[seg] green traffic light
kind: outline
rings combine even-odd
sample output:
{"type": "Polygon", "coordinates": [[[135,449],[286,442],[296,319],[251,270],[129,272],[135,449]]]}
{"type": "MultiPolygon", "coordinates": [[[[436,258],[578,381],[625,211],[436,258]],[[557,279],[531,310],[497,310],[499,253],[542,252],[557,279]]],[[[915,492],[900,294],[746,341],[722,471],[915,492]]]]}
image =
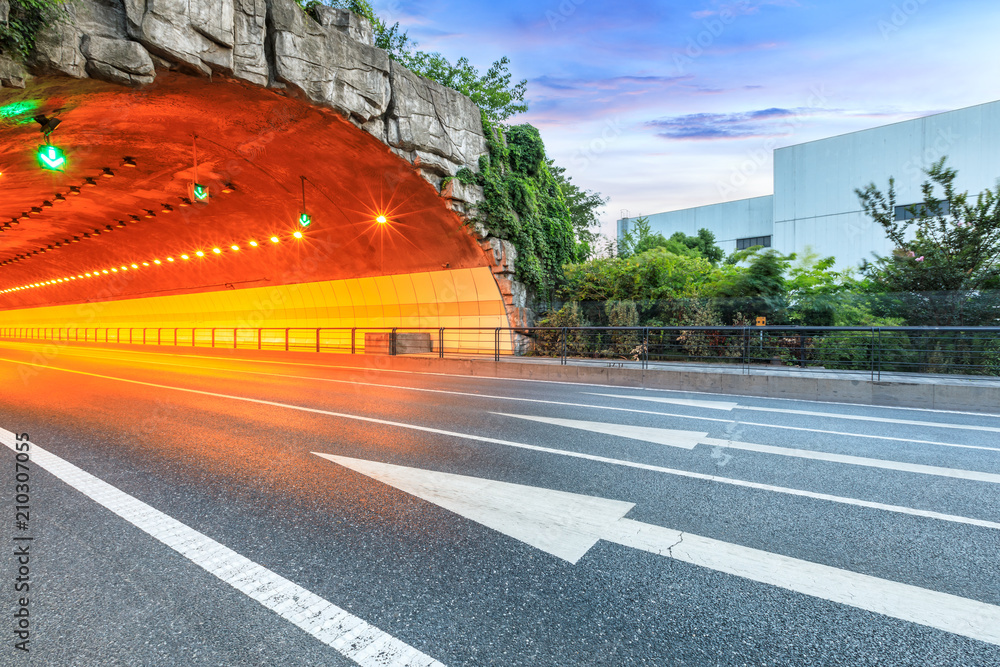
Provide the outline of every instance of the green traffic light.
{"type": "Polygon", "coordinates": [[[67,161],[64,152],[58,147],[50,145],[44,145],[39,147],[37,155],[40,166],[44,169],[49,170],[62,170],[67,161]]]}
{"type": "Polygon", "coordinates": [[[209,189],[205,186],[201,184],[194,184],[193,193],[196,200],[201,201],[207,201],[209,197],[209,189]]]}
{"type": "Polygon", "coordinates": [[[308,227],[312,221],[311,216],[306,213],[301,213],[299,219],[299,224],[303,227],[308,227]]]}

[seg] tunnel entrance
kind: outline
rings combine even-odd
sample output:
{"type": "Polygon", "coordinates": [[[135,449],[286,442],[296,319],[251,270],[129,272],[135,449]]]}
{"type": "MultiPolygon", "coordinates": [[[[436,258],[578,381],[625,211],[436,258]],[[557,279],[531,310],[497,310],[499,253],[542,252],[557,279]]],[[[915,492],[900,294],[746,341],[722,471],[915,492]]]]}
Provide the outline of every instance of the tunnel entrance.
{"type": "Polygon", "coordinates": [[[507,327],[504,303],[483,251],[434,186],[384,144],[329,110],[243,82],[200,79],[165,71],[148,88],[136,90],[92,80],[38,77],[24,90],[0,89],[0,192],[0,327],[507,327]],[[54,168],[39,161],[39,148],[46,145],[41,118],[61,121],[48,140],[66,160],[54,168]],[[204,199],[192,190],[194,183],[204,187],[204,199]]]}

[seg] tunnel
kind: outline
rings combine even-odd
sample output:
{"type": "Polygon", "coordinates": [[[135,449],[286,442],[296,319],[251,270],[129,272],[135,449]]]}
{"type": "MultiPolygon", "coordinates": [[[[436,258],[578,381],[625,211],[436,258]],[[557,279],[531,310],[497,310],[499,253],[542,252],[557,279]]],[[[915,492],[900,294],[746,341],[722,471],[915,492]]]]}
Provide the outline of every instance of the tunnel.
{"type": "MultiPolygon", "coordinates": [[[[509,326],[504,303],[486,255],[459,215],[417,169],[384,144],[339,115],[291,96],[235,80],[198,78],[165,71],[150,87],[135,89],[97,81],[39,76],[25,90],[0,89],[0,277],[0,329],[20,335],[30,330],[58,330],[60,337],[134,343],[136,332],[194,345],[207,337],[231,337],[233,346],[274,344],[284,337],[313,339],[309,330],[486,330],[509,326]]],[[[493,333],[458,336],[469,349],[493,345],[493,333]]],[[[351,334],[351,347],[364,346],[365,337],[351,334]]]]}

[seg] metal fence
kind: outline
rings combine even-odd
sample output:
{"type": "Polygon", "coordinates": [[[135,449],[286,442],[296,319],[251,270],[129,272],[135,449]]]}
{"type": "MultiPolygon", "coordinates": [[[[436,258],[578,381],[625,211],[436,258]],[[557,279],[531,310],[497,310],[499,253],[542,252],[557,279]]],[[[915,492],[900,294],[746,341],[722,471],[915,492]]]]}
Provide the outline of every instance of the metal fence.
{"type": "Polygon", "coordinates": [[[929,374],[953,374],[974,377],[1000,377],[1000,327],[753,327],[685,326],[681,327],[489,328],[45,328],[3,328],[0,333],[5,338],[98,343],[339,353],[450,357],[491,355],[497,361],[507,357],[531,357],[566,364],[571,362],[648,368],[652,365],[671,364],[737,369],[745,373],[765,366],[773,370],[799,370],[853,372],[879,379],[882,373],[929,374]]]}

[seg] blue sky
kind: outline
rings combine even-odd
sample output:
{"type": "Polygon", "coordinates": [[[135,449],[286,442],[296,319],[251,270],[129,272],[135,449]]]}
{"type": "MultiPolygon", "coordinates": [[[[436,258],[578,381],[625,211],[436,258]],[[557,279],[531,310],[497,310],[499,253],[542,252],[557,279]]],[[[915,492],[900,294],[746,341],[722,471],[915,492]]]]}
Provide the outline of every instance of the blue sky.
{"type": "Polygon", "coordinates": [[[611,197],[601,217],[608,233],[623,210],[639,215],[772,193],[771,152],[774,148],[1000,99],[1000,40],[996,37],[1000,8],[995,0],[685,0],[666,2],[586,0],[517,0],[499,3],[444,0],[376,0],[372,5],[391,22],[399,21],[422,50],[439,51],[453,60],[465,55],[483,71],[498,57],[509,56],[514,77],[528,79],[529,112],[515,119],[539,127],[549,153],[580,185],[611,197]]]}

